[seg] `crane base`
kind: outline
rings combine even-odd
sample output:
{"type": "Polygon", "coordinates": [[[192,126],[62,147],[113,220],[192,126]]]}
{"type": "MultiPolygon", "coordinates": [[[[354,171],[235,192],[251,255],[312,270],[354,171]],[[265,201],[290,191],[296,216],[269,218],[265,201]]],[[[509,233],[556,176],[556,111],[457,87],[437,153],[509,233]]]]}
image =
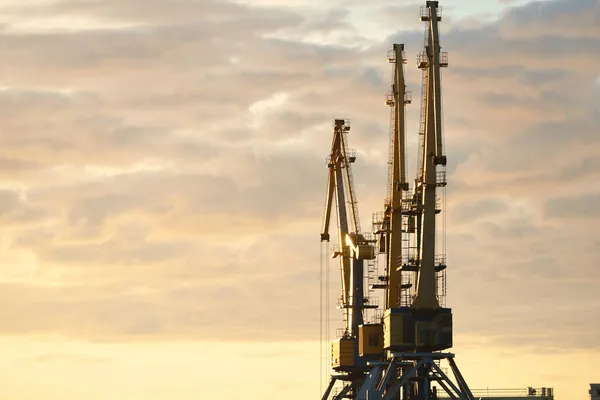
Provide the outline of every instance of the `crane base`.
{"type": "Polygon", "coordinates": [[[389,361],[369,363],[370,369],[366,375],[360,376],[341,375],[333,376],[321,400],[339,400],[343,399],[362,400],[429,400],[438,398],[438,392],[457,400],[475,400],[472,393],[454,361],[454,354],[448,353],[391,353],[389,361]],[[442,370],[438,364],[442,360],[447,360],[454,377],[454,381],[442,370]],[[342,388],[333,395],[333,389],[337,381],[344,383],[342,388]]]}

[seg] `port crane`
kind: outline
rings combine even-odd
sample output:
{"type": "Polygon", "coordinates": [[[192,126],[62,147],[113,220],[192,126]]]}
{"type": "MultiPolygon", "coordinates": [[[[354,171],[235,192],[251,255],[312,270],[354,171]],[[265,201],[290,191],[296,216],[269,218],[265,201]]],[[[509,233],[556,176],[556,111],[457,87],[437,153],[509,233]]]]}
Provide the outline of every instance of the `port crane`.
{"type": "Polygon", "coordinates": [[[406,170],[405,106],[412,101],[404,80],[404,44],[395,44],[388,58],[394,65],[394,82],[385,102],[392,108],[388,195],[381,217],[374,221],[378,252],[385,256],[385,273],[371,289],[380,289],[384,291],[385,309],[379,323],[365,324],[363,319],[364,289],[362,284],[364,275],[363,260],[375,257],[370,241],[361,234],[349,166],[351,158],[346,152],[342,132],[346,129],[341,120],[336,120],[329,169],[328,205],[321,240],[329,240],[328,229],[333,197],[337,197],[339,254],[342,258],[342,307],[345,311],[345,329],[343,337],[332,343],[333,367],[335,373],[321,399],[386,400],[438,400],[438,389],[451,399],[475,400],[454,359],[454,354],[442,352],[452,347],[452,310],[441,305],[445,288],[445,256],[436,253],[436,217],[441,211],[438,201],[437,190],[446,186],[445,168],[447,161],[443,145],[441,87],[441,68],[448,66],[447,53],[441,52],[438,23],[442,20],[438,1],[428,1],[421,9],[421,20],[427,24],[424,51],[417,56],[417,65],[423,72],[419,165],[413,189],[409,191],[406,170]],[[350,203],[355,232],[349,234],[342,186],[343,170],[349,183],[350,203]],[[454,380],[439,365],[443,359],[449,364],[454,380]],[[336,382],[342,383],[339,392],[332,392],[336,382]]]}
{"type": "MultiPolygon", "coordinates": [[[[334,201],[336,211],[338,245],[333,247],[332,257],[340,260],[342,291],[339,307],[344,311],[344,321],[343,334],[334,344],[332,354],[332,366],[337,372],[344,373],[338,377],[348,382],[346,392],[356,391],[367,371],[366,359],[359,357],[357,346],[359,332],[364,325],[364,310],[375,307],[364,295],[364,261],[375,259],[374,241],[361,233],[358,209],[351,166],[356,160],[355,152],[349,150],[347,136],[350,129],[349,120],[337,119],[333,122],[333,137],[330,154],[327,159],[328,175],[327,197],[321,239],[328,242],[330,238],[329,230],[334,201]]],[[[336,378],[333,378],[328,391],[333,388],[336,378]]]]}

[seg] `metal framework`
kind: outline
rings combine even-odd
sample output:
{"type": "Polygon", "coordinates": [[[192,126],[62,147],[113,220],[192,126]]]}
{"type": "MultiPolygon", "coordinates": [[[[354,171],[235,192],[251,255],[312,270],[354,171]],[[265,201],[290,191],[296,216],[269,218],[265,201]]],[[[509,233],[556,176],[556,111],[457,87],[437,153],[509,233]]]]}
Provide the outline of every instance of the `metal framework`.
{"type": "Polygon", "coordinates": [[[403,220],[402,213],[404,194],[408,189],[408,183],[406,177],[405,140],[405,104],[410,103],[410,94],[406,92],[406,87],[404,77],[404,64],[406,60],[403,44],[395,44],[392,51],[388,55],[388,60],[394,64],[394,82],[386,103],[393,108],[391,121],[392,131],[390,166],[388,193],[388,199],[385,204],[383,230],[379,231],[383,239],[387,237],[387,246],[381,246],[387,249],[386,266],[387,271],[386,282],[385,308],[400,306],[400,289],[403,283],[401,271],[397,270],[397,261],[402,259],[402,247],[403,242],[402,231],[403,220]]]}
{"type": "Polygon", "coordinates": [[[344,311],[345,317],[344,338],[355,338],[358,333],[358,327],[364,323],[363,309],[369,308],[364,295],[364,261],[375,257],[373,244],[360,233],[360,226],[351,165],[356,159],[355,153],[348,150],[347,141],[347,135],[350,130],[349,120],[337,119],[334,122],[334,129],[331,153],[327,160],[327,164],[329,171],[326,207],[321,235],[321,241],[330,241],[329,230],[334,198],[336,203],[338,227],[338,246],[334,247],[333,258],[339,257],[341,269],[342,291],[340,306],[344,311]],[[348,216],[348,207],[350,211],[351,219],[354,232],[349,231],[348,216]],[[345,201],[348,194],[349,202],[345,201]]]}
{"type": "Polygon", "coordinates": [[[426,26],[424,50],[417,55],[417,67],[423,71],[419,153],[416,179],[411,191],[407,178],[406,160],[405,107],[411,103],[411,93],[406,91],[404,68],[406,60],[403,44],[395,44],[387,57],[394,66],[392,90],[386,95],[386,104],[391,107],[390,130],[390,151],[387,192],[383,211],[374,215],[373,230],[377,239],[373,240],[360,232],[356,198],[350,164],[355,160],[354,153],[348,152],[346,135],[350,128],[346,120],[335,120],[331,154],[328,159],[329,175],[327,204],[321,240],[329,242],[329,222],[334,197],[337,208],[339,246],[333,255],[341,259],[342,287],[341,307],[346,315],[343,336],[332,344],[332,367],[335,372],[322,396],[322,400],[476,400],[553,399],[553,388],[517,390],[480,391],[474,396],[456,364],[454,354],[446,352],[453,345],[452,310],[445,307],[446,274],[445,241],[445,222],[438,217],[442,209],[438,190],[446,187],[446,157],[443,144],[442,86],[440,69],[449,65],[447,53],[441,51],[438,24],[441,20],[441,9],[438,1],[427,1],[419,16],[426,26]],[[377,250],[385,259],[385,274],[377,278],[378,282],[371,285],[370,290],[382,290],[386,308],[375,323],[365,324],[364,309],[375,307],[364,295],[363,281],[364,275],[363,260],[369,260],[368,267],[375,265],[375,248],[371,243],[377,243],[377,250]],[[354,232],[350,232],[348,218],[350,212],[354,232]],[[441,365],[447,363],[450,373],[441,365]]]}
{"type": "MultiPolygon", "coordinates": [[[[336,394],[335,397],[351,396],[358,391],[368,370],[367,359],[362,357],[359,351],[358,340],[359,334],[364,324],[364,310],[375,307],[364,294],[364,260],[375,260],[374,241],[361,233],[351,165],[356,159],[355,153],[348,150],[347,134],[350,130],[349,120],[335,119],[333,138],[328,164],[329,174],[326,207],[321,237],[321,241],[330,241],[329,229],[334,199],[336,204],[338,227],[337,231],[338,245],[334,247],[332,257],[340,259],[342,290],[339,307],[344,310],[344,326],[342,336],[332,344],[332,368],[348,383],[341,392],[336,394]],[[354,230],[350,231],[348,220],[349,213],[354,230]]],[[[333,377],[324,398],[329,396],[338,377],[333,377]]]]}
{"type": "Polygon", "coordinates": [[[357,392],[352,396],[353,381],[346,375],[334,375],[322,399],[329,399],[336,381],[344,381],[344,387],[331,398],[335,400],[349,398],[359,400],[385,400],[408,399],[438,399],[438,388],[430,386],[433,382],[437,383],[449,398],[455,400],[463,400],[474,399],[473,395],[454,361],[454,353],[396,353],[388,360],[369,363],[370,370],[367,376],[361,380],[361,384],[357,392]],[[439,360],[448,360],[454,380],[439,366],[439,360]],[[421,387],[414,385],[415,382],[421,382],[421,387]]]}
{"type": "MultiPolygon", "coordinates": [[[[427,1],[421,12],[421,20],[427,23],[425,50],[418,56],[418,66],[423,69],[422,135],[419,167],[413,190],[409,191],[406,169],[405,106],[411,102],[410,93],[406,91],[404,72],[404,44],[395,44],[387,59],[394,64],[394,82],[385,102],[392,107],[388,194],[381,220],[376,222],[375,231],[379,241],[378,251],[386,256],[386,273],[372,289],[384,289],[385,310],[380,323],[369,326],[363,324],[362,308],[356,300],[364,302],[362,285],[363,271],[361,257],[350,249],[358,243],[353,238],[361,239],[352,180],[343,132],[349,130],[341,120],[336,120],[330,162],[328,201],[321,240],[329,240],[328,228],[333,196],[337,199],[339,228],[340,254],[342,258],[342,304],[346,311],[345,342],[335,341],[332,349],[335,372],[321,399],[386,400],[425,400],[438,399],[438,389],[452,399],[473,400],[473,396],[455,363],[453,354],[439,352],[452,347],[452,314],[450,309],[440,306],[440,279],[446,267],[444,257],[436,254],[436,216],[440,211],[436,189],[446,185],[445,174],[446,157],[443,152],[442,115],[440,68],[447,65],[447,56],[440,51],[438,24],[442,16],[437,1],[427,1]],[[344,200],[343,179],[345,172],[355,230],[355,235],[349,233],[344,200]],[[453,379],[444,372],[439,364],[444,360],[449,364],[453,379]]],[[[364,239],[363,245],[370,244],[364,239]]]]}
{"type": "MultiPolygon", "coordinates": [[[[337,399],[357,391],[368,369],[366,359],[360,357],[357,342],[360,328],[364,322],[364,310],[373,306],[364,295],[364,260],[371,260],[375,258],[373,242],[360,233],[360,226],[351,165],[356,159],[355,153],[348,150],[347,135],[350,130],[349,120],[337,119],[333,121],[334,129],[331,151],[327,164],[329,170],[326,206],[321,237],[321,242],[330,240],[329,228],[334,199],[336,204],[338,227],[338,246],[335,247],[331,257],[340,259],[342,290],[340,306],[344,311],[344,327],[342,337],[334,342],[332,349],[333,369],[338,372],[344,374],[346,380],[350,381],[341,394],[336,395],[337,399]],[[354,231],[349,231],[348,216],[349,208],[354,231]]],[[[324,399],[328,397],[337,379],[333,377],[324,399]]]]}

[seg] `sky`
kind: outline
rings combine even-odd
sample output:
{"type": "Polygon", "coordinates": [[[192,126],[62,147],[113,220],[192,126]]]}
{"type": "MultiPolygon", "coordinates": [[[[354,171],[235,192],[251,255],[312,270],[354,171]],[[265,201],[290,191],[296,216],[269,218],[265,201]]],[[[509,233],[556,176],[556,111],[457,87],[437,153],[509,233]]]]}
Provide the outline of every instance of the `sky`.
{"type": "MultiPolygon", "coordinates": [[[[384,101],[392,73],[385,55],[393,43],[406,43],[408,87],[416,100],[408,107],[409,167],[414,171],[421,77],[414,58],[421,50],[424,28],[419,19],[419,1],[224,0],[0,0],[0,353],[0,397],[7,400],[76,399],[305,399],[320,396],[319,285],[320,232],[327,177],[326,162],[333,118],[351,118],[350,146],[358,151],[354,177],[363,226],[368,229],[371,213],[381,210],[385,192],[389,113],[384,101]]],[[[444,133],[448,160],[447,219],[448,306],[454,308],[456,360],[471,388],[554,387],[558,399],[585,400],[589,383],[600,379],[595,366],[600,355],[600,299],[597,281],[600,249],[600,5],[597,0],[495,1],[444,0],[441,45],[449,54],[449,68],[443,71],[444,133]]]]}

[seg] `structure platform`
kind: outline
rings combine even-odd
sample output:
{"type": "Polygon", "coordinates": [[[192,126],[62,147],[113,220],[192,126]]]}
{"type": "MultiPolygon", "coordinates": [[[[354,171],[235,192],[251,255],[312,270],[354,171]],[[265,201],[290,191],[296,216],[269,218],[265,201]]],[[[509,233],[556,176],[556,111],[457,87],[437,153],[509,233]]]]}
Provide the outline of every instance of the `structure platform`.
{"type": "MultiPolygon", "coordinates": [[[[518,389],[476,389],[472,390],[474,397],[479,400],[521,400],[525,399],[530,400],[554,400],[554,393],[553,388],[536,388],[528,387],[530,388],[518,389]]],[[[440,397],[439,400],[451,400],[447,397],[440,397]]]]}

